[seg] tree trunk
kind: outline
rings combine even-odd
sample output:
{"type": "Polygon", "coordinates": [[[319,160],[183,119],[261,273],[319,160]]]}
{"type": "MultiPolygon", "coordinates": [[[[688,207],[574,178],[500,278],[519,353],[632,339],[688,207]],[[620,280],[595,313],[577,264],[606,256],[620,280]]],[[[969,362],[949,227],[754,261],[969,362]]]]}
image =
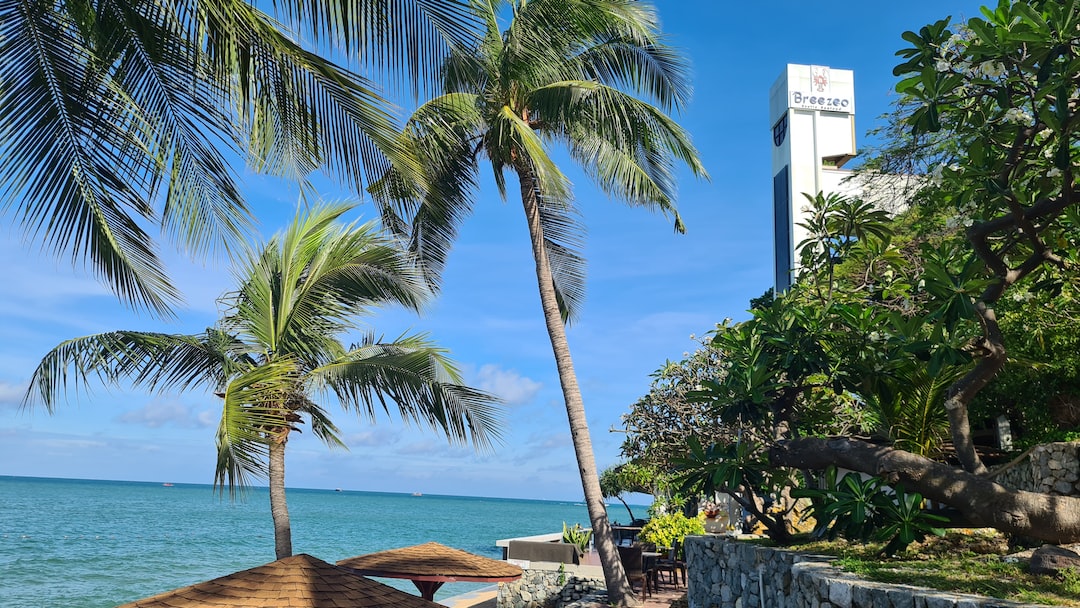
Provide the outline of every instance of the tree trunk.
{"type": "Polygon", "coordinates": [[[530,167],[517,167],[523,205],[528,224],[534,257],[540,297],[548,333],[556,362],[587,507],[593,532],[594,541],[603,567],[609,602],[617,607],[636,604],[616,547],[601,490],[584,407],[574,368],[558,303],[551,270],[545,247],[535,180],[530,167]]]}
{"type": "Polygon", "coordinates": [[[924,498],[943,503],[960,511],[965,518],[976,525],[993,527],[1007,533],[1030,537],[1054,543],[1080,543],[1080,498],[1058,496],[1008,489],[984,477],[904,451],[847,438],[802,438],[772,446],[769,455],[771,464],[802,469],[821,469],[834,465],[860,472],[884,477],[890,484],[903,483],[906,490],[919,492],[924,498]]]}
{"type": "Polygon", "coordinates": [[[271,437],[269,445],[269,490],[271,510],[274,527],[276,559],[280,559],[292,556],[291,527],[285,493],[285,449],[288,435],[284,433],[277,437],[271,437]]]}

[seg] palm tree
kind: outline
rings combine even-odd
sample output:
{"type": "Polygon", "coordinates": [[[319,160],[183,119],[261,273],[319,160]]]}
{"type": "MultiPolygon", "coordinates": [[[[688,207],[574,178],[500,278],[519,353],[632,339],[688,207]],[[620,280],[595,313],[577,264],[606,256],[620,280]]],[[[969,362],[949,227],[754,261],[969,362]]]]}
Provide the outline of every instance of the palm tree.
{"type": "Polygon", "coordinates": [[[685,163],[696,176],[706,175],[687,134],[665,112],[684,104],[690,92],[683,58],[661,42],[654,8],[637,0],[475,0],[484,21],[483,39],[473,48],[455,48],[443,67],[443,94],[422,105],[407,124],[401,140],[421,158],[429,175],[425,186],[412,183],[405,176],[389,173],[372,188],[381,205],[384,225],[411,238],[411,246],[420,256],[433,283],[441,270],[460,225],[472,210],[481,157],[490,161],[497,186],[505,198],[507,170],[516,175],[531,240],[542,307],[557,366],[586,501],[611,601],[622,604],[632,597],[614,546],[598,477],[585,412],[566,337],[565,325],[580,308],[584,284],[583,261],[578,251],[581,234],[569,183],[549,154],[550,144],[564,144],[572,157],[611,198],[673,215],[676,231],[685,229],[675,207],[675,162],[685,163]],[[510,19],[505,31],[500,31],[498,21],[507,5],[510,19]]]}
{"type": "Polygon", "coordinates": [[[113,386],[127,382],[161,392],[205,387],[224,399],[218,432],[215,488],[244,488],[255,477],[268,477],[277,559],[292,555],[291,530],[285,498],[284,454],[289,435],[307,417],[313,433],[330,446],[344,446],[326,410],[313,398],[331,395],[345,408],[369,420],[395,407],[402,420],[435,429],[454,443],[468,443],[485,450],[498,437],[495,399],[463,385],[452,362],[424,336],[404,336],[387,344],[368,336],[347,348],[338,338],[356,327],[355,319],[376,304],[398,304],[417,310],[429,293],[409,254],[367,224],[343,226],[336,221],[349,206],[323,206],[297,216],[291,226],[260,250],[250,250],[235,272],[239,288],[225,297],[226,310],[216,326],[194,336],[117,330],[65,341],[46,355],[33,374],[25,403],[41,401],[51,413],[68,383],[85,386],[92,375],[113,386]]]}
{"type": "Polygon", "coordinates": [[[98,2],[61,2],[54,0],[0,0],[0,168],[0,213],[8,212],[40,248],[90,266],[120,297],[136,307],[167,314],[180,295],[166,277],[152,234],[158,231],[197,256],[240,243],[250,234],[251,212],[239,193],[232,164],[241,159],[258,171],[302,181],[320,167],[359,193],[368,177],[381,175],[390,161],[407,168],[411,163],[397,143],[393,106],[383,98],[379,85],[317,53],[320,49],[350,58],[367,70],[427,90],[450,45],[468,39],[475,28],[465,0],[283,0],[272,3],[280,22],[245,0],[105,0],[98,2]],[[293,38],[315,41],[315,50],[301,46],[293,38]]]}

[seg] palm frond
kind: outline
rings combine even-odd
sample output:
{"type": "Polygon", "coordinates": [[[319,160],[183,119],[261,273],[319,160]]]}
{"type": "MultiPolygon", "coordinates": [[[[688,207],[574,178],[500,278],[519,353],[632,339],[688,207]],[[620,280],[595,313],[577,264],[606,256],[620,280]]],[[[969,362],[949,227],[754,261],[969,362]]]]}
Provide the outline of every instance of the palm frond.
{"type": "Polygon", "coordinates": [[[289,415],[291,411],[286,402],[287,397],[293,393],[299,378],[294,362],[287,360],[280,360],[248,369],[234,377],[224,389],[222,417],[216,434],[217,460],[213,485],[216,491],[223,491],[227,486],[230,496],[250,485],[253,480],[267,477],[269,442],[274,440],[276,434],[290,425],[289,415]]]}
{"type": "Polygon", "coordinates": [[[345,407],[370,420],[375,420],[379,411],[391,416],[393,404],[398,415],[406,422],[426,426],[445,435],[452,444],[470,443],[478,450],[490,449],[493,441],[499,440],[499,411],[497,398],[461,384],[458,372],[442,350],[433,346],[425,336],[403,336],[390,343],[377,342],[371,335],[363,343],[356,345],[341,358],[311,373],[314,387],[324,387],[333,392],[345,407]]]}
{"type": "Polygon", "coordinates": [[[358,192],[363,192],[365,184],[383,173],[389,165],[388,156],[401,166],[412,162],[398,144],[392,106],[382,97],[374,84],[293,42],[268,17],[243,0],[232,0],[227,9],[210,12],[208,29],[221,37],[209,48],[217,54],[210,61],[219,71],[214,75],[217,79],[236,82],[236,112],[245,132],[249,134],[249,160],[258,170],[299,179],[317,169],[325,170],[358,192]]]}
{"type": "Polygon", "coordinates": [[[371,191],[381,213],[383,225],[399,236],[409,238],[409,249],[416,255],[428,284],[436,287],[461,222],[471,213],[477,186],[476,140],[482,121],[477,109],[477,95],[451,92],[423,104],[411,117],[402,135],[424,168],[423,174],[413,179],[394,168],[371,191]]]}
{"type": "Polygon", "coordinates": [[[581,252],[585,243],[585,229],[580,220],[580,213],[574,205],[548,197],[537,188],[534,192],[538,203],[541,227],[544,237],[544,244],[563,321],[569,324],[576,320],[583,307],[586,290],[586,261],[581,252]]]}
{"type": "Polygon", "coordinates": [[[476,12],[471,10],[468,0],[278,0],[274,3],[289,22],[291,28],[328,50],[340,50],[349,56],[358,56],[364,66],[376,72],[387,74],[392,85],[399,87],[407,84],[414,96],[420,91],[435,90],[441,60],[453,46],[471,46],[479,35],[480,27],[476,12]]]}
{"type": "Polygon", "coordinates": [[[529,167],[537,180],[540,190],[549,198],[561,200],[570,200],[571,184],[551,158],[538,134],[528,124],[509,107],[503,106],[497,115],[491,118],[495,121],[488,125],[488,131],[485,135],[485,146],[490,157],[508,166],[523,165],[529,167]],[[509,152],[519,152],[524,158],[515,159],[509,152]]]}
{"type": "MultiPolygon", "coordinates": [[[[53,5],[7,0],[0,3],[0,82],[0,132],[5,133],[4,154],[0,155],[0,210],[14,210],[26,233],[42,241],[42,248],[86,262],[116,293],[136,306],[167,315],[180,296],[167,278],[150,239],[140,222],[152,222],[156,217],[146,199],[159,168],[140,135],[152,126],[146,117],[115,84],[114,74],[99,62],[98,49],[88,45],[78,25],[67,14],[55,11],[53,5]]],[[[115,40],[101,43],[111,49],[115,40]]]]}
{"type": "Polygon", "coordinates": [[[155,391],[184,390],[198,386],[212,389],[221,385],[230,361],[240,361],[238,352],[222,348],[235,345],[228,337],[209,330],[205,336],[174,335],[149,332],[117,331],[87,336],[63,342],[46,354],[33,373],[23,402],[26,407],[41,402],[50,413],[54,410],[59,399],[67,396],[68,390],[89,392],[92,377],[109,386],[119,386],[123,381],[155,391]]]}

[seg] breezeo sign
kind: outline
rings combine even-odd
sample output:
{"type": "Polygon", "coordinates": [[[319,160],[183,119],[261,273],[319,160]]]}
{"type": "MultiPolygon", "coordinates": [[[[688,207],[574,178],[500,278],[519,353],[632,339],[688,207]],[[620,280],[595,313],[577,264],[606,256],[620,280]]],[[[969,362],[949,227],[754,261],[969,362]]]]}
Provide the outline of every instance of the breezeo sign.
{"type": "Polygon", "coordinates": [[[846,97],[841,97],[825,94],[810,94],[792,90],[790,107],[800,109],[845,112],[850,112],[851,103],[851,99],[846,97]]]}

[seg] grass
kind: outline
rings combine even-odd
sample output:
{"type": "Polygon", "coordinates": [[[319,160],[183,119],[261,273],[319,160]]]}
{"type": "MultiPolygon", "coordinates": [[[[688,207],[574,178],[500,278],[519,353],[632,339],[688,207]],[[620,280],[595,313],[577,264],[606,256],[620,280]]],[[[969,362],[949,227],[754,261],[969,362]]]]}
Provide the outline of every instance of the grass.
{"type": "Polygon", "coordinates": [[[872,581],[923,586],[945,591],[970,593],[1028,603],[1080,607],[1080,573],[1070,571],[1061,577],[1033,575],[1027,572],[1027,559],[1008,564],[1000,558],[1010,552],[1005,536],[993,530],[951,530],[943,537],[928,537],[925,542],[912,544],[908,550],[890,558],[882,555],[883,543],[855,544],[841,541],[802,543],[789,547],[794,550],[838,556],[835,566],[872,581]]]}

